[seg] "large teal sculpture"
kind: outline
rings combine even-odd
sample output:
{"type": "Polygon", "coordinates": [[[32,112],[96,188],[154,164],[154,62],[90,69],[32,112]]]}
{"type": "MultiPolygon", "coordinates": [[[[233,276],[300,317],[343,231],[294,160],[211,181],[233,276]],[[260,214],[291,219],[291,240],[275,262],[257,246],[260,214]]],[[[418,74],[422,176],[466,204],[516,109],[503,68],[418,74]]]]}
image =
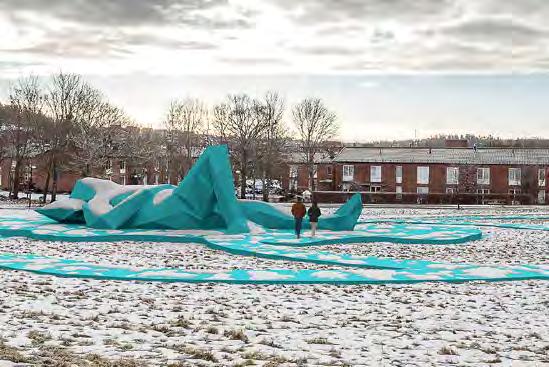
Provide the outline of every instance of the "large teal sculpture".
{"type": "MultiPolygon", "coordinates": [[[[293,217],[267,203],[250,201],[240,201],[236,199],[227,146],[214,146],[206,149],[184,179],[178,186],[170,185],[144,186],[131,185],[127,186],[119,185],[111,181],[85,177],[77,182],[69,198],[51,204],[36,210],[40,213],[59,222],[68,223],[84,223],[89,227],[103,229],[138,228],[149,229],[213,229],[222,230],[227,233],[249,233],[248,221],[273,229],[293,229],[293,217]]],[[[361,197],[357,194],[353,197],[333,215],[322,217],[319,222],[319,229],[340,230],[353,230],[362,209],[361,197]]],[[[308,227],[308,221],[303,224],[308,227]]]]}

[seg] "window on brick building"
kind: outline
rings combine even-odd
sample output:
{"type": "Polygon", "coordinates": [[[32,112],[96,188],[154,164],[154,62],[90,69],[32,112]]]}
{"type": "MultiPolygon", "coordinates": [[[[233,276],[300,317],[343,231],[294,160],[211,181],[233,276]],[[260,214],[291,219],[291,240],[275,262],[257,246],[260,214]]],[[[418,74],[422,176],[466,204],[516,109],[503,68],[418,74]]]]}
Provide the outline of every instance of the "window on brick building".
{"type": "Polygon", "coordinates": [[[111,174],[112,176],[112,170],[113,164],[112,160],[108,160],[106,163],[105,168],[105,173],[110,176],[111,174]]]}
{"type": "Polygon", "coordinates": [[[396,198],[397,200],[401,200],[402,199],[402,195],[403,189],[402,191],[402,186],[396,186],[396,198]]]}
{"type": "Polygon", "coordinates": [[[125,174],[126,172],[126,161],[120,161],[120,172],[121,174],[125,174]]]}
{"type": "Polygon", "coordinates": [[[297,165],[290,165],[289,170],[289,176],[290,178],[294,178],[298,176],[298,169],[297,165]]]}
{"type": "Polygon", "coordinates": [[[398,183],[398,184],[402,183],[402,179],[403,175],[402,176],[403,171],[402,170],[402,166],[396,166],[395,173],[396,183],[398,183]]]}
{"type": "Polygon", "coordinates": [[[446,172],[446,183],[449,185],[456,185],[458,184],[459,176],[459,168],[457,167],[447,167],[446,172]]]}
{"type": "Polygon", "coordinates": [[[508,173],[508,177],[509,185],[521,185],[521,169],[519,168],[509,168],[508,173]]]}
{"type": "Polygon", "coordinates": [[[326,169],[327,176],[331,177],[333,175],[332,166],[327,166],[326,169]]]}
{"type": "Polygon", "coordinates": [[[545,204],[546,196],[545,190],[539,190],[538,193],[538,203],[541,204],[545,204]]]}
{"type": "Polygon", "coordinates": [[[429,167],[427,166],[418,166],[417,169],[417,184],[429,184],[429,167]]]}
{"type": "Polygon", "coordinates": [[[519,195],[521,193],[521,189],[519,188],[512,188],[514,189],[509,189],[508,191],[509,195],[519,195]]]}
{"type": "Polygon", "coordinates": [[[292,190],[297,190],[298,186],[298,166],[296,165],[290,165],[289,170],[289,189],[292,190]]]}
{"type": "Polygon", "coordinates": [[[354,165],[343,165],[343,181],[354,181],[354,165]]]}
{"type": "Polygon", "coordinates": [[[381,186],[379,185],[372,185],[374,186],[370,186],[370,192],[381,192],[381,186]]]}
{"type": "Polygon", "coordinates": [[[545,168],[540,168],[538,171],[538,186],[543,187],[546,185],[546,175],[545,168]]]}
{"type": "Polygon", "coordinates": [[[382,178],[381,173],[381,166],[371,166],[370,171],[370,182],[381,182],[382,178]]]}
{"type": "Polygon", "coordinates": [[[456,192],[456,188],[454,187],[447,187],[446,189],[446,193],[449,194],[455,194],[456,192]]]}
{"type": "Polygon", "coordinates": [[[429,192],[429,188],[427,187],[417,187],[417,194],[428,194],[429,192]]]}
{"type": "Polygon", "coordinates": [[[482,167],[477,169],[477,184],[482,185],[489,185],[490,183],[490,168],[488,167],[482,167]]]}

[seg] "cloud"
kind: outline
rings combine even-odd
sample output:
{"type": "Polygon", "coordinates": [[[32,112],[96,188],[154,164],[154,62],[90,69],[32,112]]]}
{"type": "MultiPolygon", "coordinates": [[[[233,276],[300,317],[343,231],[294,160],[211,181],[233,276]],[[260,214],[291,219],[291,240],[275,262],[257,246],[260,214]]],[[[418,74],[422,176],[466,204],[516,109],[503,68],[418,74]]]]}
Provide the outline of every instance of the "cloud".
{"type": "MultiPolygon", "coordinates": [[[[64,0],[2,0],[0,5],[0,57],[5,62],[43,63],[41,70],[56,70],[68,64],[74,72],[121,73],[141,70],[153,74],[194,73],[221,73],[288,72],[292,73],[411,72],[463,70],[468,71],[546,71],[549,54],[549,28],[544,23],[549,14],[549,0],[299,0],[102,0],[86,1],[64,0]]],[[[6,71],[7,65],[0,65],[6,71]]]]}
{"type": "Polygon", "coordinates": [[[267,57],[222,57],[218,59],[225,63],[233,64],[246,65],[250,66],[255,64],[266,65],[288,65],[288,61],[281,58],[267,57]]]}
{"type": "Polygon", "coordinates": [[[83,24],[122,26],[133,25],[154,24],[158,25],[175,22],[186,22],[196,25],[207,25],[202,17],[194,18],[188,15],[194,12],[207,10],[227,4],[227,0],[188,0],[184,1],[170,0],[102,0],[84,1],[62,0],[4,0],[0,5],[0,9],[13,12],[34,12],[83,24]]]}
{"type": "Polygon", "coordinates": [[[317,23],[324,22],[344,22],[350,19],[367,20],[378,20],[382,19],[387,20],[417,20],[440,16],[454,6],[457,1],[451,0],[416,0],[412,1],[406,0],[340,0],[336,1],[330,0],[304,0],[300,1],[286,0],[273,0],[273,2],[286,9],[290,9],[294,10],[293,17],[297,22],[317,23]]]}
{"type": "Polygon", "coordinates": [[[317,46],[310,46],[296,47],[295,50],[300,53],[314,55],[358,55],[362,54],[365,50],[358,48],[352,48],[343,46],[333,45],[319,45],[317,46]]]}
{"type": "Polygon", "coordinates": [[[437,32],[456,37],[464,41],[468,41],[498,43],[498,44],[517,47],[522,44],[534,42],[548,36],[548,31],[537,26],[517,21],[515,18],[507,18],[490,17],[484,18],[469,19],[447,26],[441,27],[437,32]]]}

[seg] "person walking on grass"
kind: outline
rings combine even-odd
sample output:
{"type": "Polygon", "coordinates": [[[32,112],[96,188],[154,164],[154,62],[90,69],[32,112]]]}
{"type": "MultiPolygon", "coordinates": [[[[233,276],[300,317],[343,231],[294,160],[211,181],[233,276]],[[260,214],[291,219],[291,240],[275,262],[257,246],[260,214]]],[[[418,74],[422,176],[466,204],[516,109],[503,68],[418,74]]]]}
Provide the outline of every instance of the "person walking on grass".
{"type": "Polygon", "coordinates": [[[318,206],[316,201],[312,201],[312,205],[308,210],[307,215],[308,213],[311,229],[311,237],[315,237],[316,232],[317,228],[318,220],[321,215],[321,211],[319,207],[318,206]]]}
{"type": "Polygon", "coordinates": [[[300,238],[302,222],[303,218],[306,214],[306,208],[302,201],[300,197],[298,197],[297,200],[292,206],[291,212],[294,217],[295,223],[295,233],[298,239],[300,238]]]}

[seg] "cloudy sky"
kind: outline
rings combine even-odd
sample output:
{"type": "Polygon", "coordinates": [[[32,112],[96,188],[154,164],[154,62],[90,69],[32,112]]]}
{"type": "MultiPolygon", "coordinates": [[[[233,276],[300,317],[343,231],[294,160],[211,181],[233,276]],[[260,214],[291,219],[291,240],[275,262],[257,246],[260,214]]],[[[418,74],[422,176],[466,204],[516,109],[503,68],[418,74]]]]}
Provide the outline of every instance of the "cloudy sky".
{"type": "Polygon", "coordinates": [[[440,132],[490,133],[502,136],[549,136],[549,0],[158,0],[0,0],[0,98],[4,97],[10,80],[29,73],[44,75],[61,70],[80,73],[143,124],[159,126],[166,106],[173,97],[198,96],[213,104],[227,93],[245,92],[260,94],[269,89],[280,90],[289,105],[308,94],[320,97],[338,114],[341,125],[341,138],[348,141],[423,136],[440,132]]]}

